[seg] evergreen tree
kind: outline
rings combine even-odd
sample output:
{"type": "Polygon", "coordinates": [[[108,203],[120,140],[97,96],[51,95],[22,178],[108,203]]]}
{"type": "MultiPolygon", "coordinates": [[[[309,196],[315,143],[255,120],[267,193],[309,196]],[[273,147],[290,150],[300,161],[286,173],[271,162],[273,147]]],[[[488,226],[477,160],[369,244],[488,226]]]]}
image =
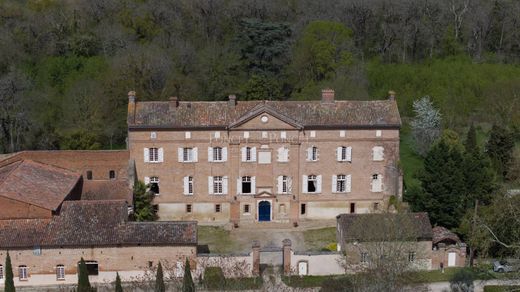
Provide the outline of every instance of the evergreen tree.
{"type": "Polygon", "coordinates": [[[86,264],[83,258],[81,258],[79,265],[78,286],[77,292],[91,292],[92,290],[89,280],[88,272],[86,264]]]}
{"type": "Polygon", "coordinates": [[[122,283],[121,284],[121,279],[118,273],[116,273],[115,288],[115,292],[123,292],[122,283]]]}
{"type": "Polygon", "coordinates": [[[514,144],[514,136],[512,132],[505,128],[495,124],[492,128],[490,136],[486,146],[486,151],[490,158],[497,173],[504,178],[505,178],[508,173],[510,165],[512,161],[512,156],[514,144]]]}
{"type": "Polygon", "coordinates": [[[190,264],[188,258],[186,258],[183,281],[182,291],[185,292],[194,292],[195,290],[195,286],[192,277],[191,273],[190,264]]]}
{"type": "Polygon", "coordinates": [[[464,146],[465,146],[466,152],[471,152],[477,150],[477,143],[476,130],[473,123],[472,123],[468,131],[464,146]]]}
{"type": "Polygon", "coordinates": [[[134,207],[134,217],[136,221],[154,221],[157,217],[154,210],[153,206],[153,202],[154,196],[151,192],[147,191],[147,187],[142,181],[137,181],[134,185],[133,191],[134,207]]]}
{"type": "Polygon", "coordinates": [[[465,206],[467,208],[473,207],[475,199],[478,199],[481,204],[488,204],[491,200],[491,194],[496,189],[495,174],[491,166],[491,163],[488,157],[477,147],[477,148],[465,153],[464,158],[463,172],[464,172],[466,193],[465,206]]]}
{"type": "Polygon", "coordinates": [[[16,290],[14,284],[14,279],[12,268],[11,259],[8,251],[7,253],[5,267],[5,282],[4,291],[7,292],[15,292],[16,290]]]}
{"type": "Polygon", "coordinates": [[[422,201],[420,211],[428,211],[433,224],[451,228],[458,226],[461,219],[464,213],[464,204],[465,185],[464,176],[462,171],[463,167],[463,155],[459,147],[455,145],[450,145],[444,138],[433,146],[427,154],[424,163],[424,170],[420,177],[423,189],[422,201]]]}
{"type": "Polygon", "coordinates": [[[153,291],[158,292],[165,292],[166,290],[164,280],[163,271],[161,263],[159,262],[157,270],[156,279],[155,290],[153,291]]]}

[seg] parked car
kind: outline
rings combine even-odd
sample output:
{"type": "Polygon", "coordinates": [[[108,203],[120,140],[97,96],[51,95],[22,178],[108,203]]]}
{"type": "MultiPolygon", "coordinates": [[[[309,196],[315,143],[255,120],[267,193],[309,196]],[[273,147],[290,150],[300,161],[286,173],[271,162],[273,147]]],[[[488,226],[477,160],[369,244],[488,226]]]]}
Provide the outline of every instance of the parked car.
{"type": "Polygon", "coordinates": [[[518,271],[520,266],[519,265],[518,263],[504,260],[496,260],[494,261],[493,262],[493,271],[502,273],[505,272],[511,272],[518,271]]]}

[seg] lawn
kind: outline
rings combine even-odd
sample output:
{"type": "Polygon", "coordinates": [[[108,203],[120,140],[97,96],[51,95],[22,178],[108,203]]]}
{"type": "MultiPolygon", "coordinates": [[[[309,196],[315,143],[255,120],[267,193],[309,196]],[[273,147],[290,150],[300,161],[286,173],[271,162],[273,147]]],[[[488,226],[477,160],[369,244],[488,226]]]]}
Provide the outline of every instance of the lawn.
{"type": "Polygon", "coordinates": [[[304,237],[305,245],[308,251],[320,251],[326,249],[327,246],[336,243],[336,227],[327,227],[329,228],[314,229],[308,230],[303,232],[304,237]]]}
{"type": "Polygon", "coordinates": [[[230,235],[230,231],[223,229],[225,228],[210,226],[198,226],[198,246],[208,245],[210,253],[231,253],[236,252],[237,248],[237,242],[233,241],[230,235]]]}
{"type": "Polygon", "coordinates": [[[282,281],[287,285],[291,287],[298,288],[305,288],[318,287],[322,286],[323,282],[330,279],[345,277],[346,276],[283,276],[282,281]]]}
{"type": "Polygon", "coordinates": [[[400,162],[404,172],[404,179],[406,187],[410,187],[414,185],[419,186],[421,182],[417,179],[416,175],[423,166],[423,159],[415,152],[414,147],[414,142],[411,133],[411,129],[408,127],[402,127],[400,135],[400,162]]]}
{"type": "Polygon", "coordinates": [[[504,286],[490,285],[484,287],[484,292],[503,292],[516,291],[520,291],[520,286],[504,286]]]}

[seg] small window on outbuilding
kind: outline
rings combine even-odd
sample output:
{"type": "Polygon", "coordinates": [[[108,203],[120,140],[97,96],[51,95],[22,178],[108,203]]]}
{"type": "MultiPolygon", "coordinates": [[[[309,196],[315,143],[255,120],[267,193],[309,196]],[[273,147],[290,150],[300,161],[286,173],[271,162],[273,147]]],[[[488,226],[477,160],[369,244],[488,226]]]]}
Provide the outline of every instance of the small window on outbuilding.
{"type": "Polygon", "coordinates": [[[301,204],[300,213],[302,215],[306,214],[306,204],[301,204]]]}
{"type": "Polygon", "coordinates": [[[93,178],[93,174],[91,170],[89,170],[86,172],[87,176],[87,180],[92,180],[93,178]]]}
{"type": "Polygon", "coordinates": [[[116,174],[114,170],[110,170],[109,173],[109,178],[112,180],[116,178],[116,174]]]}
{"type": "Polygon", "coordinates": [[[220,213],[221,211],[221,204],[216,204],[215,207],[215,211],[216,213],[220,213]]]}

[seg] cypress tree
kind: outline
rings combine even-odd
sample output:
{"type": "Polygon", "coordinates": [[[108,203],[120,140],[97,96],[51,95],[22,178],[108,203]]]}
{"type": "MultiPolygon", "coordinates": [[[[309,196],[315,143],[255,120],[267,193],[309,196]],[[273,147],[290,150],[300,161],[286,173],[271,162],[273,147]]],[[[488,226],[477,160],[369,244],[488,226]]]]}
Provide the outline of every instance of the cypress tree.
{"type": "Polygon", "coordinates": [[[5,282],[4,291],[7,292],[15,292],[16,290],[14,284],[14,278],[12,268],[11,259],[8,251],[7,253],[5,267],[5,282]]]}
{"type": "Polygon", "coordinates": [[[195,290],[195,286],[192,277],[191,273],[190,264],[188,258],[186,258],[183,281],[182,291],[185,292],[194,292],[195,290]]]}
{"type": "Polygon", "coordinates": [[[476,130],[473,124],[472,123],[468,131],[464,146],[465,146],[466,152],[471,152],[477,150],[478,150],[476,132],[476,130]]]}
{"type": "Polygon", "coordinates": [[[115,288],[115,292],[123,292],[122,283],[121,284],[121,279],[118,273],[116,273],[115,288]]]}
{"type": "Polygon", "coordinates": [[[78,286],[77,292],[91,292],[92,290],[89,280],[88,272],[86,264],[83,258],[81,258],[79,265],[78,286]]]}
{"type": "Polygon", "coordinates": [[[165,292],[166,290],[164,280],[163,271],[161,263],[159,262],[157,270],[156,279],[155,292],[165,292]]]}
{"type": "Polygon", "coordinates": [[[514,137],[513,133],[509,131],[505,128],[495,124],[492,128],[490,136],[486,146],[486,151],[489,156],[490,157],[494,167],[499,175],[505,178],[509,170],[510,165],[512,161],[512,156],[514,144],[514,137]]]}

